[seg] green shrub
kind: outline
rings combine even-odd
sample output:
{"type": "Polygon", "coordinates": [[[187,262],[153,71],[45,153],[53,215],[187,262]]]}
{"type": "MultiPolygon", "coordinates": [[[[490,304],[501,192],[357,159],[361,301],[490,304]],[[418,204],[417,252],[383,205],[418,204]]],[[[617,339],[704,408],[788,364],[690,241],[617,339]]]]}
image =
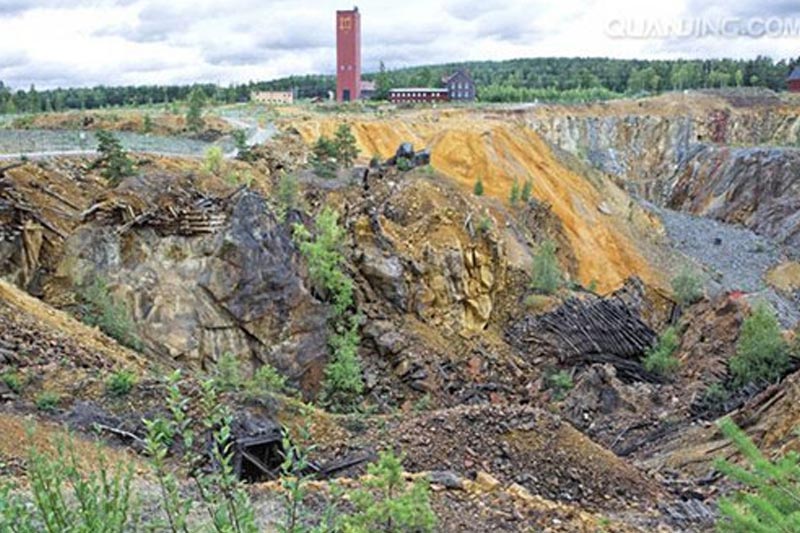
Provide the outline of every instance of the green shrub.
{"type": "Polygon", "coordinates": [[[790,365],[788,344],[783,337],[779,323],[773,311],[765,303],[760,302],[755,307],[749,317],[745,319],[742,325],[737,343],[735,356],[731,358],[729,366],[733,379],[733,385],[739,387],[751,383],[761,383],[772,382],[780,378],[788,369],[790,365]]]}
{"type": "Polygon", "coordinates": [[[484,193],[484,186],[481,178],[479,177],[475,183],[473,189],[473,193],[477,196],[482,196],[484,193]]]}
{"type": "Polygon", "coordinates": [[[212,146],[205,151],[203,167],[205,171],[215,175],[218,175],[221,171],[224,159],[224,155],[221,147],[217,146],[212,146]]]}
{"type": "Polygon", "coordinates": [[[570,373],[565,370],[560,370],[549,375],[546,380],[549,389],[553,391],[553,397],[558,401],[563,400],[568,392],[573,388],[574,384],[570,373]]]}
{"type": "Polygon", "coordinates": [[[240,361],[235,355],[229,352],[225,352],[219,358],[214,367],[213,377],[220,390],[231,392],[235,392],[241,389],[244,383],[240,367],[240,361]]]}
{"type": "Polygon", "coordinates": [[[356,139],[349,124],[343,123],[336,130],[333,141],[336,153],[336,159],[339,165],[345,168],[352,167],[359,152],[357,145],[356,139]]]}
{"type": "Polygon", "coordinates": [[[519,181],[515,178],[511,188],[509,200],[511,206],[516,206],[520,199],[520,190],[519,181]]]}
{"type": "Polygon", "coordinates": [[[552,294],[558,290],[563,284],[563,278],[555,252],[556,248],[554,242],[547,240],[540,244],[533,258],[533,263],[531,284],[531,288],[536,291],[546,294],[552,294]]]}
{"type": "Polygon", "coordinates": [[[331,410],[337,412],[349,412],[355,409],[364,388],[361,363],[358,353],[360,340],[357,317],[353,317],[350,327],[331,335],[329,339],[332,355],[330,362],[326,365],[321,400],[331,410]]]}
{"type": "Polygon", "coordinates": [[[101,130],[95,133],[98,141],[98,146],[97,150],[101,157],[93,165],[103,167],[102,175],[113,185],[117,184],[124,178],[134,174],[134,166],[132,161],[116,136],[106,131],[101,130]]]}
{"type": "Polygon", "coordinates": [[[797,452],[791,451],[781,458],[773,461],[763,455],[748,436],[727,417],[720,422],[720,427],[724,435],[731,440],[739,452],[743,455],[747,462],[747,466],[740,466],[724,459],[716,461],[716,468],[726,476],[742,485],[744,489],[736,491],[732,496],[720,500],[719,509],[721,516],[717,524],[718,531],[729,533],[778,532],[795,533],[800,532],[800,456],[797,452]]]}
{"type": "Polygon", "coordinates": [[[79,295],[82,302],[82,320],[89,325],[96,326],[102,331],[122,344],[136,350],[141,351],[143,347],[141,342],[134,332],[135,327],[133,321],[124,305],[114,301],[109,291],[107,284],[103,278],[96,278],[91,284],[83,289],[79,295]]]}
{"type": "Polygon", "coordinates": [[[304,526],[304,522],[307,518],[307,512],[304,507],[304,501],[308,491],[307,487],[308,479],[307,470],[310,463],[306,449],[295,445],[287,432],[284,430],[282,440],[284,452],[284,459],[281,465],[281,485],[284,490],[282,494],[284,499],[285,517],[282,523],[277,526],[279,533],[304,533],[310,529],[304,526]]]}
{"type": "Polygon", "coordinates": [[[245,386],[248,397],[254,398],[285,391],[286,389],[286,378],[282,375],[271,365],[265,363],[257,369],[252,379],[248,380],[245,386]]]}
{"type": "Polygon", "coordinates": [[[526,180],[521,192],[520,198],[523,204],[527,204],[530,200],[532,195],[532,183],[530,180],[526,180]]]}
{"type": "Polygon", "coordinates": [[[240,160],[249,162],[253,161],[254,157],[253,151],[248,143],[247,132],[239,129],[232,132],[232,136],[237,153],[236,157],[240,160]]]}
{"type": "Polygon", "coordinates": [[[336,159],[337,155],[337,148],[334,142],[322,134],[317,140],[312,149],[310,160],[312,167],[317,175],[324,178],[332,178],[336,177],[337,163],[336,159]]]}
{"type": "Polygon", "coordinates": [[[355,533],[388,532],[430,532],[435,531],[437,520],[430,503],[430,489],[428,480],[420,480],[408,487],[404,478],[401,459],[390,452],[381,452],[378,463],[369,465],[368,472],[371,477],[365,481],[363,488],[351,491],[348,495],[354,509],[352,514],[340,517],[339,530],[355,533]]]}
{"type": "Polygon", "coordinates": [[[195,87],[189,95],[188,100],[188,107],[185,119],[186,119],[186,124],[189,131],[196,133],[201,131],[205,125],[205,122],[202,117],[202,111],[206,101],[206,94],[200,89],[195,87]]]}
{"type": "Polygon", "coordinates": [[[709,406],[719,406],[730,399],[731,393],[720,383],[712,383],[705,391],[703,395],[703,402],[709,406]]]}
{"type": "Polygon", "coordinates": [[[358,349],[360,338],[358,331],[359,317],[352,315],[348,316],[353,303],[353,283],[342,267],[344,260],[343,251],[345,231],[338,223],[338,216],[336,212],[326,207],[316,218],[316,234],[314,238],[302,224],[295,224],[294,229],[295,239],[307,263],[311,280],[328,295],[333,305],[333,314],[330,320],[331,333],[328,344],[331,350],[331,359],[326,367],[321,396],[321,401],[333,411],[348,411],[354,409],[362,392],[364,387],[358,349]]]}
{"type": "Polygon", "coordinates": [[[16,371],[7,371],[1,374],[0,373],[0,378],[5,385],[12,391],[15,393],[19,393],[22,388],[22,383],[21,379],[16,371]]]}
{"type": "Polygon", "coordinates": [[[688,267],[684,267],[680,273],[672,279],[671,283],[676,299],[680,305],[685,306],[690,305],[700,300],[703,296],[703,284],[700,276],[688,267]]]}
{"type": "Polygon", "coordinates": [[[120,370],[112,374],[106,382],[106,388],[109,394],[116,396],[123,396],[129,393],[137,383],[137,378],[135,374],[128,370],[120,370]]]}
{"type": "Polygon", "coordinates": [[[57,407],[61,399],[58,393],[51,391],[44,391],[36,395],[35,400],[35,404],[38,410],[49,412],[54,411],[57,407]]]}
{"type": "Polygon", "coordinates": [[[144,134],[148,134],[152,132],[153,128],[153,122],[151,117],[149,114],[145,114],[143,120],[143,126],[142,131],[144,134]]]}
{"type": "Polygon", "coordinates": [[[204,531],[211,530],[221,532],[254,533],[258,531],[252,502],[241,481],[236,478],[233,460],[234,454],[231,427],[233,415],[228,406],[220,400],[216,380],[210,379],[200,383],[200,397],[196,406],[190,406],[189,401],[181,392],[181,372],[177,371],[169,376],[166,402],[170,417],[144,421],[147,432],[145,439],[145,452],[148,456],[160,488],[161,508],[168,519],[152,520],[147,530],[158,531],[189,532],[188,519],[190,515],[210,517],[210,524],[198,524],[190,531],[204,531]],[[166,458],[170,452],[169,443],[175,438],[180,438],[182,455],[177,459],[187,466],[188,475],[198,488],[198,501],[187,497],[166,458]],[[210,435],[210,442],[197,441],[198,435],[210,435]],[[208,459],[216,468],[205,468],[208,459]],[[197,433],[195,426],[199,426],[205,431],[197,433]],[[199,453],[196,448],[206,450],[199,453]]]}
{"type": "Polygon", "coordinates": [[[279,221],[284,221],[289,211],[296,208],[298,204],[299,186],[297,179],[293,174],[283,172],[280,177],[277,190],[277,213],[279,221]]]}
{"type": "Polygon", "coordinates": [[[301,224],[295,224],[294,229],[294,237],[307,263],[311,280],[321,289],[328,292],[332,298],[336,315],[341,316],[353,304],[353,284],[341,267],[344,257],[342,253],[346,232],[338,223],[338,214],[326,206],[315,219],[316,234],[313,238],[306,228],[301,224]]]}
{"type": "Polygon", "coordinates": [[[55,457],[50,453],[41,453],[35,448],[30,450],[27,465],[27,478],[29,482],[29,496],[7,481],[0,482],[0,532],[92,532],[121,533],[134,530],[133,515],[136,501],[132,487],[133,465],[110,465],[101,453],[98,458],[97,469],[82,469],[70,442],[66,447],[60,443],[55,457]]]}
{"type": "Polygon", "coordinates": [[[491,230],[492,226],[492,221],[490,217],[483,215],[478,223],[478,230],[482,233],[487,233],[491,230]]]}
{"type": "Polygon", "coordinates": [[[664,376],[674,373],[678,368],[680,363],[674,356],[680,344],[678,333],[675,327],[668,327],[659,338],[655,346],[648,350],[642,364],[647,371],[664,376]]]}
{"type": "Polygon", "coordinates": [[[398,170],[402,172],[406,172],[413,169],[413,164],[411,160],[405,157],[399,157],[396,161],[396,165],[398,170]]]}

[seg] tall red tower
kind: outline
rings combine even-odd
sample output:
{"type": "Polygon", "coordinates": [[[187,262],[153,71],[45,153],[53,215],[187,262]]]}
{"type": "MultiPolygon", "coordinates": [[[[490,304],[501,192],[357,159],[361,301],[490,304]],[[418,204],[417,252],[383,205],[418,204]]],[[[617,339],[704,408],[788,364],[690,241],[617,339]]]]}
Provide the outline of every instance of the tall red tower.
{"type": "Polygon", "coordinates": [[[360,97],[361,83],[361,49],[360,14],[356,6],[353,10],[337,11],[336,16],[337,52],[337,84],[336,97],[338,102],[356,100],[360,97]]]}

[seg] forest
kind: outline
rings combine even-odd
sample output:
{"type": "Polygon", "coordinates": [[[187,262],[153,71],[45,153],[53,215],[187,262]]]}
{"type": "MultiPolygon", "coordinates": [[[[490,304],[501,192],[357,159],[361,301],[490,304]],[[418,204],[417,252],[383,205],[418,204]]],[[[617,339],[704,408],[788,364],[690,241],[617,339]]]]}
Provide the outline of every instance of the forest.
{"type": "MultiPolygon", "coordinates": [[[[777,91],[784,90],[787,75],[800,59],[776,61],[768,57],[760,56],[754,59],[660,60],[627,60],[604,58],[535,58],[457,63],[388,69],[382,64],[377,72],[364,74],[364,79],[375,81],[377,86],[376,99],[385,99],[390,89],[397,87],[434,87],[439,85],[443,76],[457,69],[468,69],[477,84],[479,100],[487,102],[562,101],[586,101],[673,90],[730,87],[738,86],[767,88],[777,91]]],[[[79,88],[62,88],[47,90],[9,88],[0,81],[0,113],[25,113],[173,103],[185,100],[194,88],[201,90],[209,101],[222,104],[248,101],[250,92],[254,90],[294,90],[298,98],[326,97],[336,87],[333,75],[298,75],[267,81],[232,84],[226,87],[211,84],[130,86],[79,88]]]]}

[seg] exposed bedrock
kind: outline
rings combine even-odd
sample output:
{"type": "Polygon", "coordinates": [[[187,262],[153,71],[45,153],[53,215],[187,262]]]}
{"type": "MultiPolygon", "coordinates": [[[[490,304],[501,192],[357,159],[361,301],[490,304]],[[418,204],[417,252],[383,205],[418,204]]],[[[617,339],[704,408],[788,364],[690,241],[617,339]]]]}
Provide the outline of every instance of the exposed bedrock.
{"type": "Polygon", "coordinates": [[[132,312],[138,334],[149,348],[189,363],[206,366],[228,351],[245,361],[257,359],[271,363],[285,373],[302,381],[308,374],[319,375],[326,356],[326,308],[307,291],[300,270],[300,259],[286,226],[280,224],[259,194],[244,192],[231,204],[226,223],[215,233],[192,235],[164,235],[149,227],[137,228],[121,234],[117,228],[97,223],[85,224],[65,242],[64,258],[58,269],[58,277],[76,286],[84,285],[97,276],[106,279],[115,296],[121,299],[132,312]]]}
{"type": "Polygon", "coordinates": [[[646,106],[640,113],[612,114],[601,108],[578,109],[575,114],[533,115],[528,118],[529,125],[557,146],[582,157],[599,170],[625,181],[628,188],[642,197],[659,205],[699,215],[710,216],[725,222],[742,224],[763,235],[790,246],[800,244],[800,152],[796,149],[800,116],[792,109],[763,105],[750,108],[696,108],[667,112],[658,112],[646,106]]]}

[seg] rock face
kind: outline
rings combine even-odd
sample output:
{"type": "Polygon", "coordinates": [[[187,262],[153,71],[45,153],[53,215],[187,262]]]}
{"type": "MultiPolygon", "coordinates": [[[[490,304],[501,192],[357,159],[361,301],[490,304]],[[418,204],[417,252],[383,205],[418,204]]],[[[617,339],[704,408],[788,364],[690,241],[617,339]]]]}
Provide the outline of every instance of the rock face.
{"type": "Polygon", "coordinates": [[[800,248],[800,150],[789,148],[730,148],[715,146],[707,146],[697,152],[690,162],[680,168],[671,182],[668,207],[725,221],[743,224],[758,233],[772,238],[796,250],[800,248]]]}
{"type": "Polygon", "coordinates": [[[227,215],[229,220],[218,233],[197,236],[161,235],[149,228],[139,228],[120,235],[112,228],[91,224],[78,229],[65,243],[64,257],[56,275],[74,286],[81,286],[96,277],[105,278],[113,292],[130,310],[137,325],[137,333],[150,349],[196,365],[206,366],[228,351],[246,361],[260,360],[272,364],[285,373],[301,381],[308,372],[318,375],[326,355],[326,310],[304,287],[298,256],[287,228],[279,224],[262,197],[246,191],[235,202],[227,215]]]}
{"type": "Polygon", "coordinates": [[[484,329],[492,317],[496,295],[503,289],[508,260],[503,240],[491,229],[481,230],[476,229],[480,206],[470,204],[465,195],[449,191],[440,184],[420,178],[404,182],[390,191],[381,203],[383,209],[366,214],[355,219],[355,254],[359,270],[373,294],[375,301],[385,300],[390,303],[396,312],[409,312],[430,325],[445,327],[448,331],[468,336],[484,329]]]}
{"type": "Polygon", "coordinates": [[[705,104],[698,106],[686,101],[684,105],[671,106],[664,98],[641,102],[639,108],[629,109],[630,103],[619,104],[619,112],[615,112],[615,105],[575,109],[574,113],[534,114],[529,119],[529,125],[558,147],[582,157],[599,170],[625,180],[629,189],[657,204],[697,215],[707,215],[728,223],[740,223],[761,234],[797,249],[800,242],[800,152],[796,149],[800,127],[800,110],[785,105],[776,97],[761,96],[745,100],[730,98],[694,97],[692,102],[705,104]],[[776,146],[769,148],[757,147],[765,144],[776,146]]]}

